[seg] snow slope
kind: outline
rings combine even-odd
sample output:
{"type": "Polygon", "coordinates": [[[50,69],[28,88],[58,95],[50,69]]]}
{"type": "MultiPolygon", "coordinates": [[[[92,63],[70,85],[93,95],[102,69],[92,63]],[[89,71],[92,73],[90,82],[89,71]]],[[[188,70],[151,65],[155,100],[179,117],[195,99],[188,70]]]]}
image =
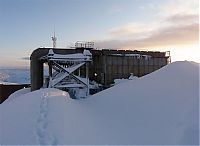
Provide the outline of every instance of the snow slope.
{"type": "Polygon", "coordinates": [[[68,93],[55,89],[43,89],[29,93],[26,93],[0,105],[0,144],[24,144],[28,145],[33,144],[40,145],[49,144],[124,144],[141,145],[145,144],[152,145],[169,145],[198,144],[199,132],[199,64],[191,62],[176,62],[164,67],[157,71],[136,80],[131,80],[120,84],[85,99],[78,100],[70,99],[68,93]]]}
{"type": "MultiPolygon", "coordinates": [[[[11,100],[4,103],[0,106],[0,133],[0,144],[19,145],[17,144],[24,145],[31,145],[33,144],[37,145],[42,144],[40,145],[47,144],[55,144],[51,134],[51,129],[46,129],[51,127],[48,126],[51,120],[58,120],[60,119],[54,119],[54,117],[49,117],[48,114],[55,108],[63,107],[62,103],[65,103],[67,97],[69,97],[68,93],[55,89],[42,89],[37,91],[29,93],[22,94],[20,97],[14,98],[11,100]],[[54,100],[58,101],[57,105],[49,105],[50,103],[55,104],[54,100]]],[[[56,114],[62,115],[59,113],[54,113],[56,118],[56,114]]],[[[58,127],[61,125],[57,125],[58,127]]]]}

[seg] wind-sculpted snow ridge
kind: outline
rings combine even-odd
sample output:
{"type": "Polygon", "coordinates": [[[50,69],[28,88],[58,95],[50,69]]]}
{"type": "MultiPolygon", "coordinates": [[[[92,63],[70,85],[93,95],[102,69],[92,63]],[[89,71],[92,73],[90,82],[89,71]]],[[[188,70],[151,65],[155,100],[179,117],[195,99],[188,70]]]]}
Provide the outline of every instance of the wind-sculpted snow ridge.
{"type": "Polygon", "coordinates": [[[170,64],[157,71],[143,77],[118,84],[115,86],[85,99],[76,100],[69,98],[68,93],[55,89],[43,89],[29,93],[24,94],[6,102],[0,105],[0,144],[28,144],[43,145],[47,144],[58,145],[76,144],[83,145],[94,145],[98,144],[105,145],[175,145],[198,145],[199,139],[199,64],[192,62],[183,61],[170,64]]]}
{"type": "Polygon", "coordinates": [[[8,99],[5,101],[3,102],[9,102],[9,101],[21,96],[27,93],[30,93],[31,92],[31,88],[22,88],[24,89],[19,89],[21,90],[16,91],[10,95],[8,99]]]}
{"type": "Polygon", "coordinates": [[[64,102],[69,96],[67,92],[62,91],[55,89],[43,89],[29,93],[23,93],[20,97],[17,93],[17,98],[11,97],[13,98],[3,103],[0,107],[0,145],[37,145],[48,145],[52,144],[57,145],[56,137],[54,135],[54,131],[52,131],[52,127],[49,127],[52,121],[53,117],[50,117],[49,114],[54,107],[49,107],[49,100],[62,100],[59,102],[64,102]]]}

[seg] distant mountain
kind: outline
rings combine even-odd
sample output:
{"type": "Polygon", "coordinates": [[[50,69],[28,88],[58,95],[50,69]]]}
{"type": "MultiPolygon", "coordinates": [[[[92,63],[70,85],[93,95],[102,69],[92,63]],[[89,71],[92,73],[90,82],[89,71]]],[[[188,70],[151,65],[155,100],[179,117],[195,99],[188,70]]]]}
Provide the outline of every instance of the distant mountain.
{"type": "Polygon", "coordinates": [[[30,83],[30,70],[28,69],[7,69],[3,68],[5,69],[0,69],[0,83],[4,82],[19,83],[30,83]]]}

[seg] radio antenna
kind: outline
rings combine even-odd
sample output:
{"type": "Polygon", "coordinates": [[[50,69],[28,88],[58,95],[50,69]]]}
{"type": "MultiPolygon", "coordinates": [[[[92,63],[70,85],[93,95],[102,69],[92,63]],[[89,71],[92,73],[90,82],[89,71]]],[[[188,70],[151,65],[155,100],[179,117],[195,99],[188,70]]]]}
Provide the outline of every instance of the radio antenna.
{"type": "Polygon", "coordinates": [[[55,35],[55,24],[54,27],[54,33],[52,38],[51,36],[53,43],[53,48],[56,48],[56,43],[57,39],[55,35]]]}

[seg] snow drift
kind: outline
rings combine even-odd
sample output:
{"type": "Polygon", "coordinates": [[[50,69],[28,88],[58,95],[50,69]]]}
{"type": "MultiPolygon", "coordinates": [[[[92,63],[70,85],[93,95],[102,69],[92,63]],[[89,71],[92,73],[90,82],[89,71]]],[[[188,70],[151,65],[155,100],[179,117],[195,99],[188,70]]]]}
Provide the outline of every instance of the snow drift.
{"type": "Polygon", "coordinates": [[[199,81],[199,64],[192,62],[183,61],[185,62],[176,62],[168,65],[157,71],[136,80],[132,80],[121,83],[113,87],[85,99],[78,100],[70,99],[68,93],[55,89],[43,89],[29,93],[25,92],[16,98],[12,97],[12,99],[0,105],[0,144],[24,144],[28,145],[33,144],[84,144],[124,144],[141,145],[145,144],[154,145],[169,145],[198,144],[199,140],[199,81]]]}

